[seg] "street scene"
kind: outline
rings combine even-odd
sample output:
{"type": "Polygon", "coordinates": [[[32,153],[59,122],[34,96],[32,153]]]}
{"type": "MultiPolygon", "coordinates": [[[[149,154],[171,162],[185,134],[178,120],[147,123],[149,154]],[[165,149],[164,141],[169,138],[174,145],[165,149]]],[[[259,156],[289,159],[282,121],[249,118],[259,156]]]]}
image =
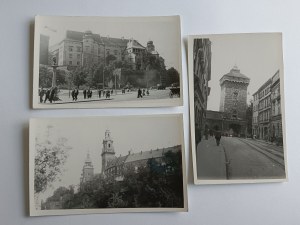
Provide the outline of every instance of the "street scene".
{"type": "Polygon", "coordinates": [[[34,163],[30,172],[31,180],[31,212],[35,215],[51,215],[60,210],[59,214],[66,214],[77,211],[72,210],[84,209],[83,213],[88,213],[90,209],[108,210],[115,209],[110,212],[121,212],[125,208],[125,212],[142,210],[146,212],[150,209],[163,212],[165,208],[174,209],[170,211],[184,211],[186,207],[185,190],[186,184],[184,171],[182,142],[183,138],[182,116],[178,115],[151,116],[103,117],[77,118],[35,119],[31,121],[30,125],[32,141],[31,150],[31,162],[34,163]]]}
{"type": "Polygon", "coordinates": [[[283,117],[283,92],[279,82],[283,77],[281,38],[280,34],[235,34],[233,35],[210,35],[193,39],[193,43],[194,100],[193,104],[194,118],[194,137],[195,143],[194,148],[197,166],[193,168],[197,175],[196,180],[255,180],[286,179],[285,163],[283,117]]]}
{"type": "MultiPolygon", "coordinates": [[[[143,104],[147,105],[147,100],[154,100],[165,99],[165,104],[180,104],[181,99],[181,63],[179,21],[178,17],[164,17],[161,21],[148,18],[136,18],[135,24],[131,23],[132,19],[128,18],[121,22],[116,18],[104,19],[100,17],[88,21],[84,18],[50,17],[36,17],[37,32],[35,45],[39,50],[38,60],[35,61],[35,79],[39,86],[34,86],[34,107],[50,108],[63,107],[85,107],[88,102],[90,107],[103,107],[116,102],[135,102],[137,106],[143,104]],[[145,28],[150,27],[141,31],[141,27],[145,28]]],[[[164,107],[164,102],[157,102],[164,107]]]]}

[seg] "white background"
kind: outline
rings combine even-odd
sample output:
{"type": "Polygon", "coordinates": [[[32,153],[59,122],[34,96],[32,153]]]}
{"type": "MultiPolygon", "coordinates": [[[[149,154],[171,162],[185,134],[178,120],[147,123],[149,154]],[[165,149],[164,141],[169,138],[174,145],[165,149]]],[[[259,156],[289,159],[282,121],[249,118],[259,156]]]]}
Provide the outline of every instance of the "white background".
{"type": "MultiPolygon", "coordinates": [[[[125,1],[83,0],[53,0],[49,1],[37,0],[18,1],[14,0],[1,0],[0,7],[0,64],[1,68],[0,99],[0,144],[1,148],[0,161],[0,224],[28,224],[32,225],[53,224],[115,224],[146,225],[159,224],[246,225],[261,224],[265,225],[300,224],[300,158],[299,117],[300,113],[299,100],[300,69],[299,65],[300,53],[300,5],[299,1],[259,0],[229,0],[225,1],[219,0],[190,0],[186,1],[164,0],[129,0],[125,1]],[[285,69],[285,83],[287,142],[289,183],[195,186],[189,181],[188,189],[189,203],[189,213],[136,213],[41,217],[33,218],[28,217],[28,121],[30,117],[108,115],[154,113],[166,113],[183,112],[185,116],[185,135],[187,148],[189,144],[189,127],[186,52],[186,34],[195,34],[252,32],[282,31],[285,69]],[[32,84],[33,20],[35,14],[46,15],[143,16],[180,14],[182,19],[182,34],[184,39],[183,52],[184,107],[174,108],[135,109],[51,110],[32,110],[30,106],[32,84]]],[[[188,163],[190,169],[190,160],[188,156],[188,163]]],[[[190,155],[188,150],[186,156],[190,155]]]]}

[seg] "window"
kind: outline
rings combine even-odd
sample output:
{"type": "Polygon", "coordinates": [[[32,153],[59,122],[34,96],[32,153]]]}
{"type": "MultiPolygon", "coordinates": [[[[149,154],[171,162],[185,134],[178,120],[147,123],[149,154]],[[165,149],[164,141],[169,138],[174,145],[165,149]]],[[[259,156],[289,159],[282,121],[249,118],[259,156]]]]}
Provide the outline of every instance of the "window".
{"type": "Polygon", "coordinates": [[[72,61],[69,61],[69,65],[72,65],[72,61]]]}
{"type": "Polygon", "coordinates": [[[78,46],[77,48],[77,52],[80,52],[81,51],[81,47],[78,46]]]}
{"type": "Polygon", "coordinates": [[[80,61],[77,61],[77,65],[80,65],[80,61]]]}
{"type": "Polygon", "coordinates": [[[69,58],[72,58],[72,54],[69,54],[69,58]]]}
{"type": "Polygon", "coordinates": [[[79,61],[80,57],[80,54],[77,54],[77,58],[79,61]]]}
{"type": "Polygon", "coordinates": [[[69,51],[72,52],[73,50],[73,46],[69,46],[69,51]]]}

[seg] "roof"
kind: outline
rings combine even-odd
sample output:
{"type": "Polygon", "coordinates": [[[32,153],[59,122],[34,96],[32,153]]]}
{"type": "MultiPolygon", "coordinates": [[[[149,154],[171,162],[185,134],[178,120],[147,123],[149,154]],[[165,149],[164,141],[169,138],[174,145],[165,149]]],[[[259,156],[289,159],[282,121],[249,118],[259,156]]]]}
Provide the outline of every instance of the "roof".
{"type": "Polygon", "coordinates": [[[250,78],[249,78],[243,74],[241,73],[240,72],[240,71],[237,66],[234,66],[230,71],[229,73],[223,75],[221,79],[220,78],[220,83],[223,83],[225,80],[229,80],[239,82],[243,82],[248,83],[250,82],[250,78]]]}
{"type": "Polygon", "coordinates": [[[181,150],[181,145],[177,145],[172,147],[164,148],[153,150],[143,152],[143,151],[136,153],[132,153],[125,156],[122,156],[116,157],[108,162],[106,168],[110,168],[112,167],[121,165],[125,163],[129,163],[142,160],[146,160],[152,158],[159,158],[163,157],[164,154],[170,151],[173,152],[177,152],[181,150]]]}
{"type": "Polygon", "coordinates": [[[223,119],[223,112],[217,111],[207,110],[206,113],[206,119],[221,120],[223,119]]]}
{"type": "Polygon", "coordinates": [[[120,38],[103,37],[102,37],[101,36],[101,40],[103,44],[108,45],[115,45],[120,46],[126,48],[127,46],[127,44],[129,40],[128,39],[120,38]]]}
{"type": "MultiPolygon", "coordinates": [[[[85,33],[83,32],[73,31],[67,30],[66,33],[66,39],[68,39],[78,41],[83,41],[83,37],[85,33]]],[[[92,34],[94,40],[100,43],[101,43],[101,39],[99,34],[92,34]]]]}

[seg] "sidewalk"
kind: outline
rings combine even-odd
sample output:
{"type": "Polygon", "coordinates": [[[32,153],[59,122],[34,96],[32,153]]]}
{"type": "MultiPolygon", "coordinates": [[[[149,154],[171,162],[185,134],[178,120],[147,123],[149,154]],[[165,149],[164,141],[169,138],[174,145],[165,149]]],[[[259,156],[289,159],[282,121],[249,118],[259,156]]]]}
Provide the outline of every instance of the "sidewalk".
{"type": "Polygon", "coordinates": [[[226,174],[226,163],[224,150],[222,146],[222,139],[219,146],[216,145],[216,142],[214,137],[209,137],[208,140],[202,139],[200,143],[198,144],[196,153],[197,155],[197,173],[198,179],[214,180],[215,179],[227,179],[226,174]]]}

